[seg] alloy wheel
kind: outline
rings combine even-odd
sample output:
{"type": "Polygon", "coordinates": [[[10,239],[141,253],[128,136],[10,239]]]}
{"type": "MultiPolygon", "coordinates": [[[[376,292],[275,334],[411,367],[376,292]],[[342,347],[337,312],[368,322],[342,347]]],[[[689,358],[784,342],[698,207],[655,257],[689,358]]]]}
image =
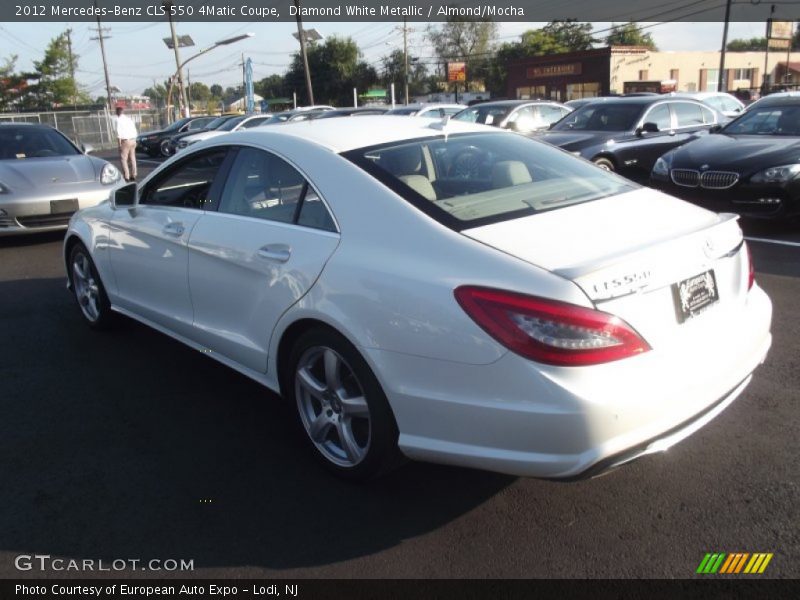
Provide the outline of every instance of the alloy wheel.
{"type": "Polygon", "coordinates": [[[340,467],[354,467],[362,461],[369,451],[371,439],[371,423],[369,407],[361,384],[352,369],[339,353],[326,346],[314,346],[306,350],[299,359],[295,372],[295,395],[302,423],[308,435],[318,450],[327,460],[340,467]]]}
{"type": "Polygon", "coordinates": [[[100,289],[98,284],[94,277],[90,261],[86,255],[82,252],[77,252],[74,256],[72,265],[73,283],[76,297],[82,312],[87,319],[92,322],[96,322],[100,316],[100,289]]]}

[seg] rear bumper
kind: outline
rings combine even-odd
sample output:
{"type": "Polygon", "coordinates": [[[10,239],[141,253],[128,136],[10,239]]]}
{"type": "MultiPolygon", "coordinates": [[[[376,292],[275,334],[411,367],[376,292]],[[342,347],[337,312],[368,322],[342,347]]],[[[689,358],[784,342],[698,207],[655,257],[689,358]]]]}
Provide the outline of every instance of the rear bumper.
{"type": "Polygon", "coordinates": [[[716,339],[712,349],[687,347],[665,353],[656,349],[641,356],[593,367],[573,368],[543,366],[509,353],[490,365],[464,365],[375,350],[363,350],[380,376],[398,423],[400,450],[413,459],[485,469],[515,475],[562,479],[590,477],[646,454],[663,451],[708,423],[734,401],[749,383],[751,374],[765,358],[770,345],[771,302],[757,286],[749,293],[745,312],[728,338],[716,339]]]}

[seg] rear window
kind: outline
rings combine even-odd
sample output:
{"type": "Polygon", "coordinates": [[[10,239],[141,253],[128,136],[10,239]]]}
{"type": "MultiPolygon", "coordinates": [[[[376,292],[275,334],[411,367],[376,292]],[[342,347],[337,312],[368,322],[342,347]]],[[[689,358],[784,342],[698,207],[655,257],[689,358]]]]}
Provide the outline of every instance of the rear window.
{"type": "Polygon", "coordinates": [[[557,209],[630,191],[639,186],[553,147],[520,135],[498,133],[468,133],[411,140],[349,151],[344,156],[385,184],[418,208],[441,223],[456,230],[460,230],[557,209]]]}
{"type": "Polygon", "coordinates": [[[455,115],[454,119],[461,121],[490,125],[499,125],[517,105],[478,105],[463,110],[455,115]]]}

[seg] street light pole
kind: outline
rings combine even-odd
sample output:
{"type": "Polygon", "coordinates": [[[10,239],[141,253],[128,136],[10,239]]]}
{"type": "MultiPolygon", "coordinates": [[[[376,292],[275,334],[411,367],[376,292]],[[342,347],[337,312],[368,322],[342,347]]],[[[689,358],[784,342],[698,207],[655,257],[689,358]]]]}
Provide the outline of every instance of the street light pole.
{"type": "Polygon", "coordinates": [[[253,32],[221,40],[212,45],[201,50],[196,54],[190,57],[178,65],[176,72],[170,80],[170,86],[167,95],[167,101],[168,107],[171,100],[175,81],[184,66],[193,60],[220,46],[232,44],[237,42],[254,36],[253,32]]]}
{"type": "Polygon", "coordinates": [[[296,19],[298,30],[298,34],[301,50],[301,57],[303,62],[305,75],[308,98],[309,105],[315,105],[308,61],[306,49],[306,41],[305,32],[302,26],[302,18],[300,14],[300,0],[292,0],[297,10],[296,13],[296,19]]]}

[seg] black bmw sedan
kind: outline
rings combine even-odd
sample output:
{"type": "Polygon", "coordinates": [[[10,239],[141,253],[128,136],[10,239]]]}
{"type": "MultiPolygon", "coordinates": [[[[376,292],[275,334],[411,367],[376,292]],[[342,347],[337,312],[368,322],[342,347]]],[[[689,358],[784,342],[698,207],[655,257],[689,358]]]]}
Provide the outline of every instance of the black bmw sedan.
{"type": "Polygon", "coordinates": [[[656,163],[651,174],[651,185],[671,194],[713,210],[724,212],[735,212],[748,217],[780,219],[800,216],[800,97],[767,97],[754,107],[713,134],[685,145],[662,156],[656,163]]]}
{"type": "Polygon", "coordinates": [[[633,179],[646,180],[656,160],[667,151],[705,135],[709,129],[719,123],[722,117],[712,109],[693,99],[657,95],[608,98],[601,102],[591,102],[577,109],[558,122],[539,138],[589,160],[606,170],[615,171],[633,179]]]}

